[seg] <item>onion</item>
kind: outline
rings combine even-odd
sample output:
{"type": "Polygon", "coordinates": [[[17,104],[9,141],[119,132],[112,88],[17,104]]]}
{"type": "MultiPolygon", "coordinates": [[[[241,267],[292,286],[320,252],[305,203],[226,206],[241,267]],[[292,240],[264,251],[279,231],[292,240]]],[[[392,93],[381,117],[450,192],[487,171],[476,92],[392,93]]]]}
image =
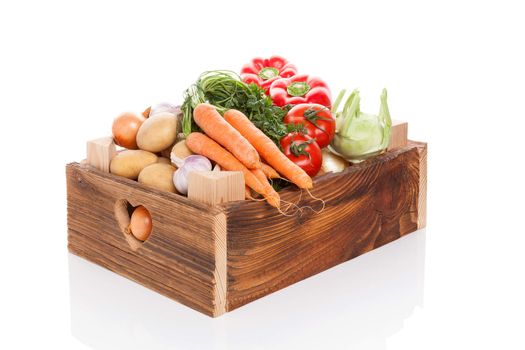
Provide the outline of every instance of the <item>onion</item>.
{"type": "Polygon", "coordinates": [[[130,149],[138,149],[136,140],[136,136],[140,127],[145,120],[143,117],[130,112],[125,112],[120,115],[114,119],[112,127],[112,133],[116,144],[125,148],[130,149]]]}
{"type": "Polygon", "coordinates": [[[176,115],[181,112],[179,107],[169,103],[160,103],[150,107],[149,113],[149,117],[153,116],[160,113],[164,113],[167,112],[176,115]]]}
{"type": "Polygon", "coordinates": [[[322,151],[322,160],[321,173],[335,172],[334,173],[343,171],[349,164],[346,160],[339,156],[334,154],[325,147],[322,151]]]}
{"type": "Polygon", "coordinates": [[[145,241],[149,236],[152,230],[152,221],[151,216],[148,210],[143,206],[138,206],[133,212],[131,216],[129,227],[129,231],[133,234],[134,237],[141,241],[145,241]]]}
{"type": "Polygon", "coordinates": [[[188,184],[187,180],[188,174],[192,171],[211,171],[212,165],[208,158],[200,155],[190,155],[184,159],[182,166],[177,169],[174,174],[173,178],[174,184],[178,192],[182,194],[186,195],[188,190],[188,184]]]}
{"type": "Polygon", "coordinates": [[[151,106],[147,107],[142,113],[142,115],[144,118],[148,118],[150,114],[151,108],[151,106]]]}

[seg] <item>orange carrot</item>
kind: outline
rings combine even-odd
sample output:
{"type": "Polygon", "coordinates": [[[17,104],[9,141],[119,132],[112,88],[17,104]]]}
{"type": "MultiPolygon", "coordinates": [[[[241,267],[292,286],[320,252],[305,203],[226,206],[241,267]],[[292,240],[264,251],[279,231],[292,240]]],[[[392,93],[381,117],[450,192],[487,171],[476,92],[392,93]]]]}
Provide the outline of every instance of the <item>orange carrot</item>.
{"type": "Polygon", "coordinates": [[[235,110],[227,110],[224,115],[224,119],[228,122],[244,136],[255,148],[266,162],[282,175],[301,188],[309,189],[313,187],[312,180],[308,174],[284,155],[274,143],[245,116],[242,112],[235,110]]]}
{"type": "Polygon", "coordinates": [[[193,113],[194,119],[198,126],[210,137],[229,151],[242,163],[249,169],[253,169],[260,168],[260,159],[259,155],[253,146],[219,114],[214,106],[206,103],[203,103],[196,106],[193,113]]]}
{"type": "Polygon", "coordinates": [[[245,198],[248,199],[253,199],[250,188],[251,187],[245,186],[245,198]]]}
{"type": "Polygon", "coordinates": [[[242,171],[244,175],[245,184],[257,192],[263,195],[270,205],[278,208],[280,204],[280,199],[277,193],[270,192],[267,187],[263,185],[251,171],[229,152],[209,137],[201,133],[196,132],[189,134],[186,140],[186,144],[191,151],[204,156],[214,161],[220,165],[222,169],[233,171],[242,171]]]}
{"type": "Polygon", "coordinates": [[[250,169],[250,170],[260,182],[264,185],[264,184],[268,184],[268,180],[266,176],[262,170],[260,169],[250,169]]]}
{"type": "Polygon", "coordinates": [[[261,170],[263,171],[267,178],[272,179],[276,178],[280,178],[280,176],[275,169],[268,165],[268,164],[261,162],[261,170]]]}
{"type": "Polygon", "coordinates": [[[271,196],[279,198],[279,195],[270,184],[264,172],[260,169],[251,169],[251,171],[259,181],[265,187],[266,193],[270,194],[271,196]]]}

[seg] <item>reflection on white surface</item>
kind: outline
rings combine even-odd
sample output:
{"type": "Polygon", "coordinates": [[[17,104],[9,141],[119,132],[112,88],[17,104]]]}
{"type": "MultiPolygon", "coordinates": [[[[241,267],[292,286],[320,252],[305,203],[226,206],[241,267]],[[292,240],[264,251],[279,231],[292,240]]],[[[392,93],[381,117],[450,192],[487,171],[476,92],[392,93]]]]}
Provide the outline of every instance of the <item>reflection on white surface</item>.
{"type": "Polygon", "coordinates": [[[402,329],[404,320],[410,316],[416,306],[422,306],[425,253],[425,231],[421,230],[376,250],[244,306],[214,320],[160,295],[103,268],[70,254],[69,261],[72,334],[82,342],[95,349],[292,349],[298,348],[337,349],[386,349],[386,339],[402,329]]]}

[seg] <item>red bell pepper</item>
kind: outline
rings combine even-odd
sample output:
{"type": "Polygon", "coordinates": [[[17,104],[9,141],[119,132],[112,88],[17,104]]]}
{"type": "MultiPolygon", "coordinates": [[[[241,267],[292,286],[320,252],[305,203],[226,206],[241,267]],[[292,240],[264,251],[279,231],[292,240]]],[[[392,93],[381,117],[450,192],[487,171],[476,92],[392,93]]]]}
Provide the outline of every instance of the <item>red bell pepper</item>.
{"type": "Polygon", "coordinates": [[[328,86],[321,79],[304,75],[296,75],[290,78],[283,78],[275,80],[271,85],[269,89],[269,94],[272,99],[274,104],[280,107],[287,105],[295,105],[303,103],[316,103],[331,108],[331,95],[328,86]]]}
{"type": "Polygon", "coordinates": [[[241,78],[246,83],[254,83],[267,91],[272,82],[282,77],[285,78],[291,77],[297,74],[297,68],[282,57],[278,56],[273,56],[267,59],[259,58],[255,58],[241,69],[241,78]]]}

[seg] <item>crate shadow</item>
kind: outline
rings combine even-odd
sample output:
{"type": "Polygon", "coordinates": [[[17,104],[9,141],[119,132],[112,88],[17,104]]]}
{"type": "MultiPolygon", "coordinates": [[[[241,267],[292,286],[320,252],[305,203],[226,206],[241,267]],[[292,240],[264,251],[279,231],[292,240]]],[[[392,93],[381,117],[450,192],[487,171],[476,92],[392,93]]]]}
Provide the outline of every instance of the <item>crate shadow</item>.
{"type": "Polygon", "coordinates": [[[386,349],[386,339],[401,330],[404,322],[414,311],[415,307],[423,305],[426,230],[420,230],[364,255],[249,304],[216,319],[210,318],[160,295],[103,268],[70,254],[69,259],[71,316],[71,333],[83,343],[95,349],[236,349],[347,348],[386,349]]]}

